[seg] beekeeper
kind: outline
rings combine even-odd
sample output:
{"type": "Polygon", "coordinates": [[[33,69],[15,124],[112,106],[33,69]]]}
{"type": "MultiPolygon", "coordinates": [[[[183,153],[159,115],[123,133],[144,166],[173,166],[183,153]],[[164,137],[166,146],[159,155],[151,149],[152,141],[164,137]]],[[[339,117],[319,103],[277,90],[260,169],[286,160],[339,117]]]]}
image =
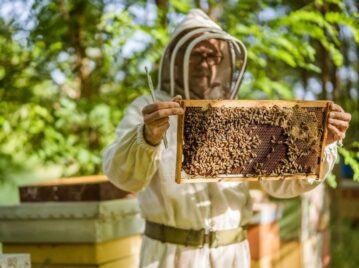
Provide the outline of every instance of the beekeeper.
{"type": "MultiPolygon", "coordinates": [[[[240,41],[224,32],[200,10],[192,10],[175,29],[161,59],[159,78],[159,85],[156,91],[158,102],[153,103],[150,96],[141,96],[128,106],[126,114],[117,129],[117,139],[105,151],[103,159],[104,172],[115,185],[126,191],[138,192],[137,196],[143,216],[146,220],[146,229],[142,245],[140,267],[250,267],[250,255],[245,229],[252,213],[251,201],[247,183],[231,182],[180,184],[175,183],[177,115],[182,114],[183,110],[176,101],[182,98],[201,99],[211,99],[215,98],[228,99],[235,98],[241,81],[246,62],[246,53],[245,48],[240,41]],[[165,134],[168,141],[167,150],[161,141],[165,134]]],[[[350,120],[350,115],[346,113],[337,105],[333,105],[329,121],[328,144],[325,149],[324,178],[332,170],[337,154],[336,141],[343,139],[350,120]]],[[[294,197],[317,186],[321,182],[308,180],[292,181],[260,182],[264,189],[270,194],[277,197],[294,197]]]]}

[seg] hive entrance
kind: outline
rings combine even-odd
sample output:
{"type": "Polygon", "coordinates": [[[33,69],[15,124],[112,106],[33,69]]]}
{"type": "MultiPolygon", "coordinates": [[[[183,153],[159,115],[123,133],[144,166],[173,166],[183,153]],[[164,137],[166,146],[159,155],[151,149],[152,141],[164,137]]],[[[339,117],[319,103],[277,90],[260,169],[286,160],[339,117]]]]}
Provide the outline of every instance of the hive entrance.
{"type": "Polygon", "coordinates": [[[185,110],[185,115],[179,117],[178,135],[177,173],[176,182],[216,181],[223,180],[271,179],[287,177],[294,177],[301,178],[311,176],[317,178],[321,171],[321,161],[324,138],[326,133],[325,126],[328,102],[278,101],[197,101],[190,100],[181,102],[185,110]]]}

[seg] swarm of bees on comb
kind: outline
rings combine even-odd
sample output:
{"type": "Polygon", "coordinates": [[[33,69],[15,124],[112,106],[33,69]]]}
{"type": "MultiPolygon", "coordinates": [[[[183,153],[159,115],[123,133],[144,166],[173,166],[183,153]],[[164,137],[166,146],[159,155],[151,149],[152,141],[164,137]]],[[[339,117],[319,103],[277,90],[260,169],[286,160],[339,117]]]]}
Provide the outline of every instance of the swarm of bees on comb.
{"type": "Polygon", "coordinates": [[[294,174],[313,174],[318,172],[323,135],[323,124],[325,116],[323,107],[301,107],[297,105],[292,107],[280,107],[276,105],[268,107],[261,106],[247,107],[213,107],[209,104],[204,107],[186,107],[186,111],[184,116],[182,169],[190,176],[214,177],[221,175],[239,174],[244,177],[280,176],[294,174]]]}

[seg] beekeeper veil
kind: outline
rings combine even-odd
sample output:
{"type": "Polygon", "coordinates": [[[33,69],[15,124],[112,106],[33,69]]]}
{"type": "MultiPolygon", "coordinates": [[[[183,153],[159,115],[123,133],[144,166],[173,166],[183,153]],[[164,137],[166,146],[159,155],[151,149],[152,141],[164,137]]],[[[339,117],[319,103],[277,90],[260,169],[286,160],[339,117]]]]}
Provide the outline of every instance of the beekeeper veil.
{"type": "Polygon", "coordinates": [[[202,98],[211,99],[234,99],[237,95],[246,65],[247,56],[246,55],[246,49],[242,42],[225,32],[202,11],[198,9],[193,9],[188,14],[176,28],[173,33],[161,59],[159,75],[159,89],[167,92],[172,96],[179,94],[188,99],[198,99],[202,98]],[[195,85],[189,83],[191,73],[189,61],[193,59],[192,52],[196,45],[206,40],[210,41],[215,39],[219,41],[217,57],[211,61],[216,65],[215,72],[213,73],[209,82],[207,93],[203,97],[196,93],[195,85]],[[181,64],[178,64],[179,60],[181,64]]]}

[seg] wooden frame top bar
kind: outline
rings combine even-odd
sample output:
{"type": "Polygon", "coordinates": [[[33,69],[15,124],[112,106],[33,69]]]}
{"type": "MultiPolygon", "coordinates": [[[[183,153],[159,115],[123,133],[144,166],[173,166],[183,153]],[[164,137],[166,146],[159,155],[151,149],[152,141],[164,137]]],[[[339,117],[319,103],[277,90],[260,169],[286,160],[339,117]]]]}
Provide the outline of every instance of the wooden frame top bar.
{"type": "Polygon", "coordinates": [[[180,103],[182,107],[204,107],[209,104],[213,107],[219,107],[223,106],[228,107],[256,107],[260,106],[267,107],[277,106],[282,107],[292,107],[298,105],[301,107],[326,107],[330,101],[314,101],[292,100],[181,100],[180,103]]]}

